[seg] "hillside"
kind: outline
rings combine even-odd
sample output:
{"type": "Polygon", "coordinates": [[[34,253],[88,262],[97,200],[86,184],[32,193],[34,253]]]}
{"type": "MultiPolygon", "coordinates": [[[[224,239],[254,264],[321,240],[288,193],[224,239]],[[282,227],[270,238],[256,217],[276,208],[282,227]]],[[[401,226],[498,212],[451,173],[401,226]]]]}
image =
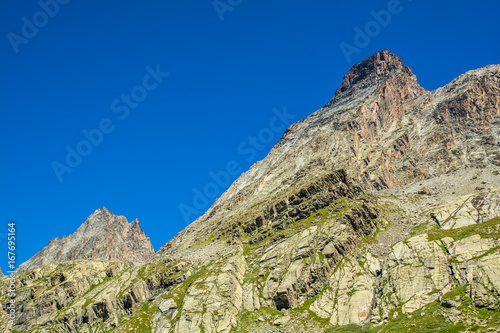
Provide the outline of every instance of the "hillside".
{"type": "MultiPolygon", "coordinates": [[[[32,265],[18,276],[16,301],[20,311],[13,328],[20,332],[266,332],[497,332],[500,328],[500,65],[491,65],[465,73],[442,88],[430,91],[421,87],[412,71],[394,54],[384,50],[352,67],[331,101],[305,119],[290,126],[265,159],[256,163],[236,180],[206,213],[187,227],[150,257],[142,256],[144,264],[132,265],[141,261],[129,258],[56,256],[52,250],[43,255],[47,258],[62,258],[51,262],[31,258],[32,265]]],[[[0,298],[6,305],[8,279],[2,278],[0,298]]]]}

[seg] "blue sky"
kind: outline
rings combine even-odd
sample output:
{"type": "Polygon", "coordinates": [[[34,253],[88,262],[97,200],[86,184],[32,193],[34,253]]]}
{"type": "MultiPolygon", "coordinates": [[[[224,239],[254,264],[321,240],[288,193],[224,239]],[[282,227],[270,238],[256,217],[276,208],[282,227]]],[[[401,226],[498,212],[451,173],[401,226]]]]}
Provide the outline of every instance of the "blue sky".
{"type": "Polygon", "coordinates": [[[436,89],[468,70],[499,62],[500,4],[496,1],[427,1],[423,0],[357,1],[279,1],[245,0],[138,1],[52,0],[45,1],[5,0],[0,6],[1,47],[0,144],[0,246],[5,255],[0,261],[1,270],[7,271],[7,222],[17,220],[17,264],[22,263],[46,245],[53,238],[71,234],[94,210],[103,206],[131,220],[137,217],[157,250],[211,204],[239,174],[264,157],[284,132],[284,125],[304,118],[328,102],[352,65],[385,48],[402,57],[404,63],[411,67],[424,88],[436,89]],[[208,189],[209,196],[194,203],[195,195],[208,189]]]}

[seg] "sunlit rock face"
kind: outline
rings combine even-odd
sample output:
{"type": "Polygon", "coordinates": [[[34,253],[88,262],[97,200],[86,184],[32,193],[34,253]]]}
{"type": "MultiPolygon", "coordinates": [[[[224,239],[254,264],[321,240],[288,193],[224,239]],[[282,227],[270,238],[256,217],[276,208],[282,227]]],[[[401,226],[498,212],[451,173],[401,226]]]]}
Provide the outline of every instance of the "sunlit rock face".
{"type": "Polygon", "coordinates": [[[149,239],[139,225],[139,221],[136,219],[129,223],[124,216],[118,216],[110,212],[104,207],[97,210],[91,215],[87,219],[74,233],[67,237],[57,238],[50,241],[49,244],[29,260],[21,265],[16,272],[20,273],[25,272],[48,264],[80,259],[95,260],[124,261],[135,265],[144,263],[155,253],[149,239]]]}
{"type": "MultiPolygon", "coordinates": [[[[492,65],[465,73],[444,87],[429,91],[420,86],[415,75],[391,52],[383,50],[351,68],[331,100],[324,107],[289,127],[267,156],[239,177],[205,214],[192,223],[155,253],[136,220],[131,223],[102,209],[97,211],[71,236],[55,240],[20,268],[17,299],[19,314],[13,326],[17,331],[52,332],[250,332],[323,332],[333,326],[363,324],[374,330],[394,331],[392,324],[414,331],[499,331],[500,301],[500,65],[492,65]]],[[[0,280],[0,301],[7,302],[8,278],[0,280]]]]}

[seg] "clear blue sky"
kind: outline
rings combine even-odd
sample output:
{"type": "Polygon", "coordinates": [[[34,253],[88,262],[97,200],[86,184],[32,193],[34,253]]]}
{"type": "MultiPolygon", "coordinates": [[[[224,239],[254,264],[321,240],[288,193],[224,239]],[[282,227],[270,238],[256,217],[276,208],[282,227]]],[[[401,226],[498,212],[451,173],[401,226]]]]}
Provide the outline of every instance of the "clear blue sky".
{"type": "MultiPolygon", "coordinates": [[[[264,142],[256,142],[255,154],[251,153],[249,136],[256,136],[271,125],[275,108],[295,115],[293,121],[302,119],[329,101],[352,65],[385,48],[402,57],[404,63],[411,67],[425,88],[436,89],[468,70],[499,62],[499,1],[399,1],[302,1],[222,0],[215,3],[211,0],[181,1],[94,1],[61,0],[57,9],[52,1],[43,6],[52,15],[44,14],[38,1],[4,0],[0,12],[1,41],[0,140],[1,176],[0,225],[1,269],[7,271],[6,238],[8,220],[17,220],[17,264],[22,263],[46,245],[53,238],[71,234],[94,210],[103,206],[131,220],[137,217],[156,250],[188,224],[178,206],[184,204],[202,213],[210,205],[198,202],[198,209],[193,207],[194,189],[203,190],[211,181],[210,172],[219,173],[233,160],[240,172],[264,157],[284,131],[279,125],[264,142]],[[73,155],[70,168],[66,160],[67,147],[88,154],[79,160],[73,155]],[[356,29],[370,29],[371,40],[355,39],[356,29]],[[389,9],[390,17],[381,15],[377,24],[371,12],[389,9]],[[352,46],[348,60],[340,46],[341,42],[352,46]],[[94,144],[85,141],[84,129],[93,135],[94,144]]],[[[218,196],[229,186],[226,181],[210,189],[218,196]]],[[[196,219],[192,210],[188,220],[196,219]]],[[[238,176],[233,172],[231,182],[238,176]]]]}

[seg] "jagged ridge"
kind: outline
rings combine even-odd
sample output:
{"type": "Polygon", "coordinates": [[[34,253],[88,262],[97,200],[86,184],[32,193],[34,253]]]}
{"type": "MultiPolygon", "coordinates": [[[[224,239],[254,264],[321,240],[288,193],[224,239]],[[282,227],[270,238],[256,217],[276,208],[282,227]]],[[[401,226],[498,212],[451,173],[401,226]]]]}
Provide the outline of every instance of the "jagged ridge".
{"type": "MultiPolygon", "coordinates": [[[[24,330],[68,332],[76,327],[80,332],[106,331],[125,332],[320,332],[332,325],[367,324],[369,330],[380,331],[380,326],[398,333],[397,322],[414,314],[423,315],[428,308],[432,317],[450,321],[434,331],[498,329],[500,298],[500,220],[500,163],[500,65],[493,65],[466,73],[442,88],[430,92],[421,87],[412,72],[394,55],[385,50],[352,68],[332,100],[324,107],[305,119],[289,127],[280,141],[263,161],[258,162],[237,180],[208,211],[169,242],[146,264],[136,268],[118,263],[87,261],[45,266],[19,276],[22,286],[19,299],[22,314],[15,327],[24,330]]],[[[415,330],[430,328],[421,323],[415,330]]]]}
{"type": "Polygon", "coordinates": [[[149,239],[139,225],[138,219],[134,219],[130,224],[124,216],[118,216],[110,212],[104,206],[89,216],[83,224],[72,234],[67,237],[57,238],[50,241],[49,244],[27,261],[19,266],[15,273],[21,273],[50,264],[79,259],[95,260],[124,261],[135,265],[144,263],[155,253],[149,239]]]}

